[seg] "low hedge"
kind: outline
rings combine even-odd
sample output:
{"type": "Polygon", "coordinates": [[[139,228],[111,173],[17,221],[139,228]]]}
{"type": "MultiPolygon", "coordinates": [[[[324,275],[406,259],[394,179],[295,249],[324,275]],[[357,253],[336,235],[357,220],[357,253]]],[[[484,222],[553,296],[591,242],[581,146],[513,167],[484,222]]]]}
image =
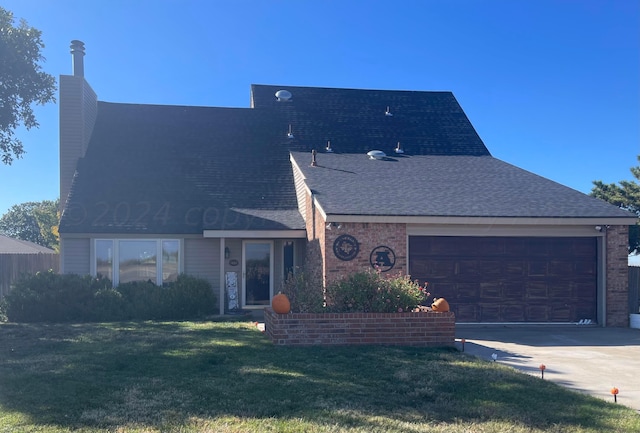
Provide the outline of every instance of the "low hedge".
{"type": "Polygon", "coordinates": [[[132,320],[180,320],[195,319],[214,314],[217,306],[216,299],[209,282],[203,279],[182,274],[173,282],[158,286],[149,281],[124,283],[114,289],[110,280],[103,277],[82,276],[73,274],[59,274],[49,271],[24,276],[15,282],[12,288],[2,301],[0,309],[9,321],[16,322],[86,322],[132,320]]]}

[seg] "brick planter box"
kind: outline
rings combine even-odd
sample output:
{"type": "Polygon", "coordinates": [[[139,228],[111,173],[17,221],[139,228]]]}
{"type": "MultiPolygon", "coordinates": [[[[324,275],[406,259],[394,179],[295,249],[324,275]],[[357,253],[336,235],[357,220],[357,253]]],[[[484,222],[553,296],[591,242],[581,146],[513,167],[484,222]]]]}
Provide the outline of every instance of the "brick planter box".
{"type": "Polygon", "coordinates": [[[265,324],[265,332],[274,344],[303,346],[316,345],[391,345],[414,346],[453,346],[455,341],[455,316],[453,312],[441,313],[433,312],[401,313],[323,313],[319,314],[303,313],[275,314],[271,308],[266,308],[264,312],[265,324]]]}

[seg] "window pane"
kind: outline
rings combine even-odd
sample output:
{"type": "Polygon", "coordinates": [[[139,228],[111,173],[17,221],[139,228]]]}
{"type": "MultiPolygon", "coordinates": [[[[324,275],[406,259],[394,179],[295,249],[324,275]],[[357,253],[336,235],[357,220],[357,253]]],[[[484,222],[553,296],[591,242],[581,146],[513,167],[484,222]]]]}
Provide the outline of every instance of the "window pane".
{"type": "Polygon", "coordinates": [[[157,270],[157,243],[155,240],[147,241],[119,241],[119,282],[122,283],[133,281],[145,281],[149,280],[157,284],[156,272],[157,270]]]}
{"type": "Polygon", "coordinates": [[[95,246],[96,270],[96,275],[101,275],[108,278],[113,281],[113,240],[97,240],[95,246]]]}
{"type": "Polygon", "coordinates": [[[289,275],[294,273],[294,241],[285,241],[283,248],[283,260],[284,276],[285,281],[289,276],[289,275]]]}
{"type": "Polygon", "coordinates": [[[163,283],[171,282],[177,279],[179,268],[179,240],[167,240],[162,242],[162,275],[163,283]]]}

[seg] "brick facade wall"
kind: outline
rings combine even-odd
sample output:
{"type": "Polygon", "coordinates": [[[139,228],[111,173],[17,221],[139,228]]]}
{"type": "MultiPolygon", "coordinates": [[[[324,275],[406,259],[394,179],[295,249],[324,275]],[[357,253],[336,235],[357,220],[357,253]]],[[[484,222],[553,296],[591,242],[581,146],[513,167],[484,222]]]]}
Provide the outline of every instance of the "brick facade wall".
{"type": "Polygon", "coordinates": [[[406,224],[386,223],[348,223],[340,222],[340,227],[334,225],[330,230],[326,228],[327,223],[320,211],[314,207],[311,195],[306,196],[306,219],[307,239],[310,245],[306,252],[307,264],[310,268],[321,269],[324,284],[328,284],[344,276],[354,273],[373,269],[370,261],[372,253],[376,247],[384,246],[392,250],[395,257],[394,267],[384,273],[389,274],[406,274],[408,268],[407,257],[407,245],[406,224]],[[337,238],[345,234],[352,236],[359,242],[359,254],[353,259],[348,261],[342,260],[333,253],[333,245],[337,238]]]}
{"type": "Polygon", "coordinates": [[[628,226],[611,226],[607,228],[606,239],[606,326],[611,327],[629,327],[628,294],[628,226]]]}
{"type": "Polygon", "coordinates": [[[274,344],[279,345],[307,346],[314,345],[392,345],[432,347],[439,346],[453,346],[455,342],[455,315],[451,312],[444,313],[430,312],[408,313],[332,313],[312,314],[302,313],[276,314],[268,307],[264,312],[265,322],[265,332],[274,344]]]}

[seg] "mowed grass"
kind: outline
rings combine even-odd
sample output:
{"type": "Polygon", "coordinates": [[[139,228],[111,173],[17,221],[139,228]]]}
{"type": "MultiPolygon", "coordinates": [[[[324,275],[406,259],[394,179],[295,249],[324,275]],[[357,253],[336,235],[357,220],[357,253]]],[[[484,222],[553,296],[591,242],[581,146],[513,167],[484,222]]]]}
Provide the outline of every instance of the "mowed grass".
{"type": "Polygon", "coordinates": [[[452,349],[436,349],[387,347],[301,348],[274,347],[252,322],[138,322],[134,323],[49,325],[0,324],[0,432],[115,432],[453,432],[563,432],[640,432],[640,416],[629,408],[570,391],[536,377],[520,374],[505,366],[476,359],[452,349]]]}

